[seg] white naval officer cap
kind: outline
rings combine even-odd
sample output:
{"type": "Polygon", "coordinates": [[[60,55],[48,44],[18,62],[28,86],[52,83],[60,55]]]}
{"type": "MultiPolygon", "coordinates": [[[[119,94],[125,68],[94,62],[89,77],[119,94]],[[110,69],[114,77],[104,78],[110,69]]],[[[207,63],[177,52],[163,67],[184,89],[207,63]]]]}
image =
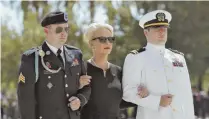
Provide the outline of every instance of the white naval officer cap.
{"type": "Polygon", "coordinates": [[[143,29],[153,26],[169,26],[169,24],[172,18],[171,14],[167,11],[163,10],[157,10],[150,12],[141,17],[140,22],[139,20],[139,24],[143,29]]]}

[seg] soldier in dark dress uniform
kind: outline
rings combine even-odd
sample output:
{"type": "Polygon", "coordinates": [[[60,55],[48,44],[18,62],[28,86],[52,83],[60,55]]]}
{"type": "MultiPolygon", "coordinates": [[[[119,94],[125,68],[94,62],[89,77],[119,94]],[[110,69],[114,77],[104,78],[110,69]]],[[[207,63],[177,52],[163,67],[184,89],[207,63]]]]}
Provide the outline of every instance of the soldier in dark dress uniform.
{"type": "MultiPolygon", "coordinates": [[[[91,95],[89,101],[86,106],[82,109],[81,114],[81,118],[84,119],[115,119],[120,118],[119,114],[120,108],[125,108],[129,106],[136,106],[136,105],[129,103],[126,102],[122,100],[122,93],[123,95],[121,82],[122,78],[122,69],[118,66],[108,62],[108,56],[111,52],[113,44],[115,39],[113,36],[113,27],[107,24],[94,23],[89,26],[89,27],[85,35],[86,38],[89,42],[89,44],[92,49],[93,53],[93,57],[87,61],[87,74],[91,76],[92,78],[90,83],[91,89],[91,95]]],[[[83,82],[80,83],[83,84],[83,82]]]]}
{"type": "Polygon", "coordinates": [[[19,70],[19,75],[18,88],[17,90],[19,107],[21,119],[80,119],[80,111],[82,107],[86,104],[90,96],[91,88],[87,85],[81,88],[79,81],[83,80],[90,79],[90,77],[86,75],[86,69],[83,62],[82,57],[81,51],[77,48],[63,44],[66,42],[68,34],[68,19],[67,14],[59,11],[55,11],[57,12],[52,12],[45,16],[41,23],[42,27],[44,27],[44,31],[46,35],[46,39],[44,43],[40,46],[29,50],[23,53],[19,70]]]}

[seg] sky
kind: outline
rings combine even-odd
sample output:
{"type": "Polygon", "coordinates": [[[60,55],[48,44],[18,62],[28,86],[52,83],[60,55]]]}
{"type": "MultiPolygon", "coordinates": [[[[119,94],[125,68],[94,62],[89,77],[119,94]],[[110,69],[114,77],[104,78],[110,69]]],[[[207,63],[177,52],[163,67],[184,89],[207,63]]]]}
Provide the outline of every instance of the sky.
{"type": "Polygon", "coordinates": [[[19,33],[23,30],[22,25],[23,27],[22,23],[23,19],[23,13],[19,7],[20,6],[20,2],[17,1],[16,3],[15,1],[13,5],[9,4],[9,2],[1,1],[0,3],[0,7],[1,11],[0,9],[1,20],[1,24],[7,24],[8,28],[12,30],[16,30],[19,33]]]}
{"type": "MultiPolygon", "coordinates": [[[[17,0],[12,4],[11,4],[7,1],[0,1],[0,3],[1,25],[6,24],[9,29],[17,31],[18,34],[22,34],[21,33],[23,29],[23,12],[20,7],[21,3],[21,1],[17,1],[17,0]]],[[[88,11],[88,2],[81,2],[78,4],[74,5],[73,10],[75,14],[76,12],[75,16],[77,17],[77,24],[81,24],[82,23],[82,19],[86,19],[86,18],[90,17],[90,14],[82,14],[86,11],[88,11]],[[82,6],[83,7],[78,10],[80,11],[76,10],[78,9],[81,4],[82,6]]],[[[103,6],[96,6],[97,11],[99,10],[99,14],[98,12],[96,13],[95,22],[100,22],[104,23],[107,19],[107,16],[105,15],[106,11],[103,9],[99,9],[103,6]]],[[[53,6],[53,4],[56,4],[56,1],[49,1],[49,5],[50,4],[53,6]]],[[[60,8],[64,11],[63,7],[61,7],[65,5],[63,4],[62,3],[59,7],[60,8]]],[[[52,8],[51,11],[55,10],[57,8],[53,7],[52,8]]]]}
{"type": "MultiPolygon", "coordinates": [[[[13,4],[9,3],[12,1],[10,0],[11,1],[6,0],[8,1],[0,1],[0,6],[1,24],[4,25],[5,23],[10,30],[15,30],[20,36],[23,29],[23,16],[24,14],[20,6],[21,6],[21,2],[22,1],[18,0],[13,1],[13,4]]],[[[81,1],[74,5],[72,11],[73,9],[74,14],[76,17],[76,21],[78,26],[82,24],[83,20],[89,19],[87,22],[90,22],[90,17],[90,13],[88,12],[89,2],[87,1],[81,1]],[[81,6],[83,7],[80,7],[81,6]]],[[[104,23],[108,21],[108,17],[106,15],[106,9],[101,5],[97,5],[95,9],[96,13],[95,14],[94,22],[99,22],[104,23]]],[[[130,10],[132,15],[135,19],[139,19],[141,17],[137,14],[136,10],[137,11],[135,4],[131,5],[130,10]]],[[[122,3],[118,0],[116,0],[112,2],[113,7],[116,9],[118,9],[121,4],[122,3]]],[[[51,11],[55,10],[56,9],[55,4],[57,4],[57,1],[47,1],[49,2],[47,3],[52,5],[52,7],[51,11]]],[[[64,11],[65,10],[63,6],[64,6],[64,4],[60,4],[59,8],[64,11]]],[[[84,29],[88,26],[80,26],[84,29]]],[[[143,14],[143,9],[141,9],[140,10],[143,14]]]]}

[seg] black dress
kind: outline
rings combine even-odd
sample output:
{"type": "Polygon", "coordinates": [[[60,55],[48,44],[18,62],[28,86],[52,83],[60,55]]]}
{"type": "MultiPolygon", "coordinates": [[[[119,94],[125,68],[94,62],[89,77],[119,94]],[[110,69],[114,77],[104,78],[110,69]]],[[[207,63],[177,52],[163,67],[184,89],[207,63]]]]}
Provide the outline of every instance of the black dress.
{"type": "Polygon", "coordinates": [[[109,67],[106,72],[106,76],[104,73],[102,69],[95,66],[88,62],[87,65],[87,69],[88,75],[92,76],[91,83],[90,82],[91,88],[91,95],[89,100],[87,104],[83,108],[81,112],[81,119],[118,119],[119,117],[120,106],[134,106],[122,101],[122,87],[121,83],[122,75],[122,71],[120,67],[113,64],[110,64],[109,67]]]}

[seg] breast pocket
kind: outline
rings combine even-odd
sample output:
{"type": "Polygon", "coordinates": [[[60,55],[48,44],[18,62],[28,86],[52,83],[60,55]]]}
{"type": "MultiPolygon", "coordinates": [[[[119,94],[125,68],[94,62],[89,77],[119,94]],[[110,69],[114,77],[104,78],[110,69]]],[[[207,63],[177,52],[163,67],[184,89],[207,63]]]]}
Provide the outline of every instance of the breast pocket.
{"type": "Polygon", "coordinates": [[[176,78],[175,79],[176,84],[180,86],[181,86],[181,84],[186,80],[185,77],[186,79],[186,74],[187,74],[184,68],[182,67],[174,67],[174,74],[176,78]]]}
{"type": "Polygon", "coordinates": [[[163,90],[165,85],[165,75],[163,69],[151,68],[150,68],[146,70],[146,77],[143,77],[146,79],[143,79],[145,83],[146,87],[147,85],[148,90],[154,93],[162,93],[163,90]]]}
{"type": "MultiPolygon", "coordinates": [[[[52,73],[48,71],[40,71],[39,78],[36,85],[38,87],[37,89],[42,93],[44,93],[55,92],[53,91],[57,89],[55,88],[61,85],[61,83],[56,81],[57,79],[61,79],[62,77],[63,76],[59,73],[52,73]],[[44,91],[46,92],[43,92],[44,91]]],[[[46,93],[45,95],[47,95],[46,93]]]]}
{"type": "Polygon", "coordinates": [[[79,65],[75,65],[77,66],[72,66],[71,65],[70,70],[72,74],[73,75],[80,75],[81,71],[81,66],[79,65]]]}
{"type": "Polygon", "coordinates": [[[76,85],[77,90],[78,89],[80,84],[79,85],[80,82],[79,81],[81,73],[81,66],[79,65],[75,65],[77,66],[72,66],[70,67],[71,77],[73,79],[70,79],[70,83],[71,82],[75,85],[76,85]]]}

